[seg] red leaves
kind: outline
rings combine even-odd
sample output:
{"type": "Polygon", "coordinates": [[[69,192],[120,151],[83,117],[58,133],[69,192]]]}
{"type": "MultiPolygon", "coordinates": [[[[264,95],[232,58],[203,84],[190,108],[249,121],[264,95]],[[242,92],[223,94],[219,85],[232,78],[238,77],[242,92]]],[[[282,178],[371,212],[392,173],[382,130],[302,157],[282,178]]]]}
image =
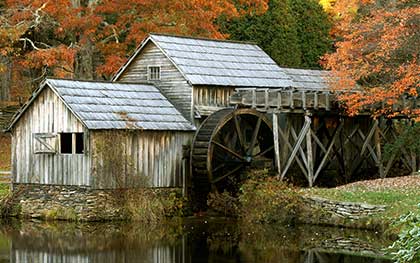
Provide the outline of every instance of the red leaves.
{"type": "Polygon", "coordinates": [[[230,17],[249,12],[258,13],[266,10],[268,0],[234,0],[218,0],[214,1],[202,0],[128,0],[124,1],[110,0],[97,1],[43,0],[7,0],[5,4],[6,12],[0,14],[0,55],[8,55],[14,52],[19,55],[20,65],[30,70],[35,70],[47,67],[60,76],[68,74],[74,71],[77,54],[79,60],[86,56],[83,50],[93,50],[91,56],[99,56],[104,60],[104,64],[96,68],[97,73],[109,76],[116,71],[125,59],[149,32],[160,32],[187,35],[222,38],[226,37],[219,32],[214,22],[221,14],[230,17]],[[22,41],[18,41],[22,37],[26,38],[28,44],[21,50],[22,41]]]}
{"type": "MultiPolygon", "coordinates": [[[[403,95],[417,96],[420,80],[420,67],[417,58],[419,54],[419,45],[414,41],[420,37],[419,20],[420,7],[407,5],[402,0],[397,4],[391,1],[382,6],[376,5],[375,1],[355,1],[351,1],[361,11],[356,18],[347,8],[342,10],[345,15],[338,24],[339,31],[344,40],[337,44],[337,52],[325,56],[326,66],[338,75],[340,79],[332,88],[336,90],[345,91],[339,98],[346,104],[349,114],[354,114],[365,107],[385,102],[385,108],[380,112],[392,112],[392,105],[403,95]],[[355,87],[355,83],[359,84],[358,88],[363,91],[358,96],[351,92],[355,87]]],[[[337,6],[343,8],[348,1],[342,0],[337,1],[337,6]]]]}

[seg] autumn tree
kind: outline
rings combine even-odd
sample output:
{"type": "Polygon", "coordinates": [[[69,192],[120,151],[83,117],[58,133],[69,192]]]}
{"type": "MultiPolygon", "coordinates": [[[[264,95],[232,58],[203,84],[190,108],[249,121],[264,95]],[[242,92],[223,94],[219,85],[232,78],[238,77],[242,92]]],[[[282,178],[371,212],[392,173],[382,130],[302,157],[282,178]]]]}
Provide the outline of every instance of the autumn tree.
{"type": "MultiPolygon", "coordinates": [[[[350,4],[348,0],[337,0],[335,8],[342,8],[338,13],[343,17],[336,26],[336,32],[341,35],[342,40],[336,44],[337,48],[336,52],[325,56],[327,68],[332,70],[337,78],[333,85],[333,89],[342,92],[340,99],[347,108],[350,114],[355,114],[364,108],[385,104],[378,109],[374,113],[396,114],[391,107],[402,97],[418,96],[420,85],[419,47],[420,39],[420,7],[417,0],[408,0],[394,1],[352,0],[350,4]]],[[[402,113],[418,117],[420,112],[416,110],[403,109],[402,113]]]]}
{"type": "Polygon", "coordinates": [[[123,63],[129,55],[149,32],[159,32],[219,38],[223,38],[227,35],[220,33],[217,25],[212,22],[219,16],[233,17],[242,15],[248,12],[259,13],[264,12],[266,8],[265,0],[252,1],[248,0],[207,1],[197,0],[170,0],[166,1],[132,0],[121,1],[115,0],[5,0],[0,3],[0,58],[6,58],[6,63],[2,63],[0,70],[6,67],[12,68],[11,78],[21,95],[23,86],[30,92],[45,76],[51,76],[88,79],[108,79],[123,63]]]}
{"type": "Polygon", "coordinates": [[[224,20],[220,21],[224,32],[229,34],[231,39],[255,42],[261,47],[281,66],[293,67],[314,68],[320,67],[319,63],[319,58],[331,49],[332,45],[329,33],[331,25],[327,15],[317,1],[313,0],[270,0],[267,12],[263,14],[255,14],[249,13],[242,17],[224,20]]]}

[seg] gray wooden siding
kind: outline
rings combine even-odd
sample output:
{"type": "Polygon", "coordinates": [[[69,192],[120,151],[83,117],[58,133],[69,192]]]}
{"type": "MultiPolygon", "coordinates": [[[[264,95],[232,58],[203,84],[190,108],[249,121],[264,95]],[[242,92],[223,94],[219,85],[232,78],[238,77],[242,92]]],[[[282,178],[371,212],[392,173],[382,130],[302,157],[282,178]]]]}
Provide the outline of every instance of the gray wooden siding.
{"type": "MultiPolygon", "coordinates": [[[[13,129],[12,164],[12,170],[13,182],[20,183],[28,183],[78,185],[88,185],[90,180],[90,161],[87,154],[62,154],[58,153],[52,154],[34,154],[34,133],[46,133],[57,134],[56,147],[59,143],[59,138],[58,133],[63,132],[86,132],[85,128],[67,108],[61,100],[50,88],[45,88],[34,102],[27,110],[13,129]]],[[[88,140],[84,140],[86,145],[88,140]]],[[[86,149],[90,148],[87,145],[86,149]]]]}
{"type": "Polygon", "coordinates": [[[131,82],[143,82],[148,81],[147,74],[147,66],[161,66],[161,80],[152,82],[163,91],[164,95],[168,98],[183,115],[186,118],[191,121],[193,120],[192,101],[192,88],[183,76],[173,64],[161,51],[155,44],[149,42],[133,62],[129,66],[118,80],[118,81],[131,82]]]}
{"type": "Polygon", "coordinates": [[[193,89],[194,106],[194,110],[202,116],[208,116],[212,113],[216,111],[224,108],[229,107],[229,98],[233,93],[235,88],[233,87],[203,86],[194,86],[193,89]]]}
{"type": "MultiPolygon", "coordinates": [[[[193,132],[157,131],[134,131],[129,133],[124,144],[129,147],[124,151],[130,156],[124,161],[129,161],[136,172],[141,175],[146,176],[150,187],[182,187],[182,146],[190,143],[194,134],[193,132]]],[[[111,174],[111,171],[106,171],[100,167],[103,163],[103,159],[97,149],[95,141],[99,139],[104,131],[92,131],[90,135],[92,140],[93,161],[92,166],[94,172],[92,185],[97,188],[110,188],[119,187],[116,184],[116,176],[122,176],[111,174]]]]}

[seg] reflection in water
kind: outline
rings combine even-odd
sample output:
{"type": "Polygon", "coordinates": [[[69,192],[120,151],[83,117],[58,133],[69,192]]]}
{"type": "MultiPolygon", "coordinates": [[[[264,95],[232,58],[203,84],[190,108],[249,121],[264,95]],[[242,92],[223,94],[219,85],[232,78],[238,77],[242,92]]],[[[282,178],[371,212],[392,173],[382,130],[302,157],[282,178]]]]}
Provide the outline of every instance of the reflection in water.
{"type": "Polygon", "coordinates": [[[391,262],[373,257],[383,256],[381,249],[389,244],[390,240],[382,239],[373,233],[362,231],[351,231],[334,228],[304,227],[294,228],[279,226],[251,226],[245,227],[233,222],[212,220],[208,222],[203,219],[196,219],[181,223],[169,222],[152,228],[143,224],[129,223],[118,223],[76,224],[60,222],[17,222],[1,223],[0,228],[0,262],[35,262],[49,263],[86,262],[145,262],[162,263],[171,262],[180,263],[203,262],[269,262],[302,263],[380,263],[391,262]],[[369,255],[364,258],[359,254],[369,255]]]}

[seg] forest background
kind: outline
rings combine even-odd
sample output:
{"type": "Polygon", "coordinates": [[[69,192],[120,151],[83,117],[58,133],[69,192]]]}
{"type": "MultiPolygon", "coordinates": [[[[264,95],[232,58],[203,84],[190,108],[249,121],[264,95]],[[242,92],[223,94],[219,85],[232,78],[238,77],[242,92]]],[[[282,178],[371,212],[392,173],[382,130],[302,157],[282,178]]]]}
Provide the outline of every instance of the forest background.
{"type": "Polygon", "coordinates": [[[420,6],[416,0],[305,0],[220,0],[216,1],[194,0],[123,0],[0,0],[0,105],[18,104],[26,100],[42,80],[48,76],[83,79],[109,80],[149,32],[251,41],[261,46],[280,66],[312,69],[323,68],[332,70],[339,77],[334,88],[353,90],[355,86],[362,87],[363,93],[343,93],[341,99],[351,115],[368,104],[384,101],[389,106],[404,93],[415,97],[419,88],[419,58],[420,6]]]}

